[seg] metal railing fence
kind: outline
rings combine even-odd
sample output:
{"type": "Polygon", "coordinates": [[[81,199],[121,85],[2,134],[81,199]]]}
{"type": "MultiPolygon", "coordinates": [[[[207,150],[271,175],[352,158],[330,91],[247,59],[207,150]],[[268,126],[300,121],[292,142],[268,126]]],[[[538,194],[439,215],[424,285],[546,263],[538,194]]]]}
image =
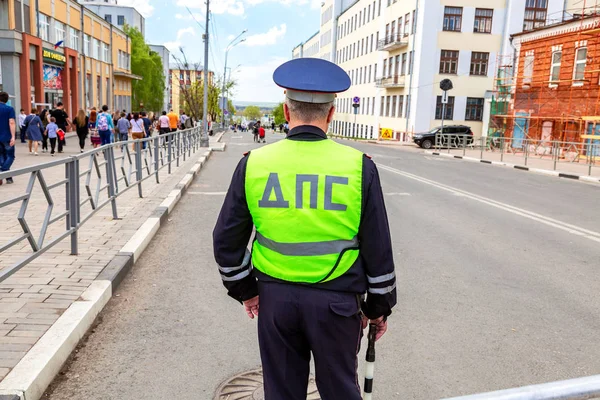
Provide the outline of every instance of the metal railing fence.
{"type": "Polygon", "coordinates": [[[435,150],[444,150],[449,153],[458,150],[465,157],[468,150],[478,150],[467,155],[475,155],[483,160],[490,159],[492,154],[498,154],[499,162],[505,162],[507,156],[513,156],[511,162],[522,160],[523,166],[528,166],[530,160],[543,160],[551,163],[552,169],[556,171],[559,164],[574,164],[585,166],[587,175],[592,175],[593,167],[600,167],[600,139],[587,139],[583,142],[558,141],[523,138],[509,138],[494,136],[475,138],[471,135],[457,134],[436,134],[434,146],[435,150]]]}
{"type": "Polygon", "coordinates": [[[0,283],[24,266],[70,235],[71,254],[78,254],[78,229],[107,204],[111,205],[113,218],[118,220],[117,198],[130,189],[137,187],[139,197],[143,197],[143,182],[152,177],[158,185],[160,181],[159,172],[166,167],[170,175],[174,164],[176,168],[194,153],[200,150],[201,127],[192,128],[146,138],[113,143],[79,154],[25,168],[0,173],[0,179],[21,177],[29,179],[24,193],[0,202],[0,212],[20,204],[16,217],[22,231],[20,235],[0,244],[0,258],[1,254],[24,240],[28,241],[31,252],[22,258],[0,270],[0,283]],[[37,185],[41,189],[47,206],[39,233],[36,238],[27,220],[26,215],[33,191],[37,185]],[[50,168],[63,167],[65,172],[64,179],[48,184],[44,175],[50,168]],[[48,241],[47,234],[48,228],[61,220],[65,220],[65,228],[48,241]],[[58,202],[66,207],[57,215],[53,215],[58,202]],[[60,187],[64,187],[64,198],[53,191],[60,187]]]}
{"type": "Polygon", "coordinates": [[[600,398],[600,375],[591,376],[567,380],[551,382],[535,385],[526,386],[504,390],[457,397],[445,399],[446,400],[583,400],[600,398]]]}

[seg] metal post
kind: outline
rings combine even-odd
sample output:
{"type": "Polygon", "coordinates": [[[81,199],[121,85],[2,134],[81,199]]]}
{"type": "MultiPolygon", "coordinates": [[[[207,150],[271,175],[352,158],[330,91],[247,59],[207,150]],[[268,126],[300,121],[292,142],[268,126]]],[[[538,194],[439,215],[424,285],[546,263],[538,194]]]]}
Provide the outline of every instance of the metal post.
{"type": "Polygon", "coordinates": [[[160,183],[159,176],[159,169],[160,167],[159,162],[160,142],[160,138],[161,137],[157,136],[153,138],[153,140],[155,149],[154,154],[155,174],[156,184],[160,183]]]}
{"type": "Polygon", "coordinates": [[[111,200],[111,204],[113,216],[113,219],[119,219],[118,216],[116,201],[116,194],[118,189],[117,185],[115,168],[114,151],[114,147],[112,146],[104,149],[104,155],[106,163],[106,172],[108,187],[108,193],[111,200]]]}
{"type": "Polygon", "coordinates": [[[484,143],[486,139],[485,137],[481,136],[480,139],[480,159],[483,159],[483,153],[484,143]]]}
{"type": "Polygon", "coordinates": [[[226,79],[226,75],[227,63],[228,53],[230,49],[229,45],[225,52],[224,72],[223,76],[222,93],[221,91],[222,110],[221,115],[222,113],[222,128],[226,127],[225,126],[225,113],[226,105],[224,93],[225,93],[226,79]]]}
{"type": "Polygon", "coordinates": [[[143,198],[142,185],[142,176],[143,178],[142,169],[141,144],[139,140],[135,140],[134,144],[135,150],[136,177],[136,180],[138,184],[138,193],[140,198],[143,198]]]}
{"type": "MultiPolygon", "coordinates": [[[[443,130],[444,126],[444,122],[446,107],[446,103],[442,103],[442,113],[441,124],[440,135],[441,141],[443,144],[444,132],[443,130]]],[[[450,152],[448,140],[446,144],[448,148],[448,153],[450,152]]],[[[441,97],[444,98],[444,95],[441,97]]]]}
{"type": "Polygon", "coordinates": [[[525,147],[525,156],[524,165],[527,166],[528,153],[529,151],[528,139],[524,139],[525,147]]]}
{"type": "Polygon", "coordinates": [[[463,158],[466,154],[466,135],[463,135],[463,141],[462,139],[463,145],[463,158]]]}
{"type": "Polygon", "coordinates": [[[176,136],[176,165],[178,168],[180,164],[181,148],[181,133],[180,131],[176,131],[175,138],[176,136]]]}
{"type": "MultiPolygon", "coordinates": [[[[207,108],[208,102],[208,71],[209,49],[209,28],[210,6],[210,0],[206,0],[206,20],[205,25],[204,44],[205,44],[204,53],[203,85],[204,92],[203,95],[203,124],[204,128],[202,134],[200,146],[202,147],[209,147],[208,124],[208,112],[207,108]]],[[[169,166],[169,174],[170,172],[170,164],[169,166]]]]}
{"type": "Polygon", "coordinates": [[[503,162],[504,150],[504,148],[506,144],[505,138],[503,137],[500,142],[501,144],[501,160],[499,161],[503,162]]]}
{"type": "Polygon", "coordinates": [[[66,188],[66,205],[68,213],[66,219],[67,229],[69,230],[74,229],[70,236],[71,242],[71,255],[78,255],[78,232],[77,228],[80,220],[80,215],[79,172],[79,160],[72,156],[72,160],[65,165],[66,179],[67,179],[66,188]]]}
{"type": "Polygon", "coordinates": [[[169,136],[167,136],[168,140],[168,152],[167,150],[168,156],[168,173],[171,174],[171,170],[172,166],[171,167],[172,159],[172,143],[174,139],[175,135],[171,134],[173,133],[168,133],[169,136]]]}
{"type": "Polygon", "coordinates": [[[553,159],[553,169],[556,170],[559,154],[559,145],[557,141],[553,141],[552,143],[553,159]]]}

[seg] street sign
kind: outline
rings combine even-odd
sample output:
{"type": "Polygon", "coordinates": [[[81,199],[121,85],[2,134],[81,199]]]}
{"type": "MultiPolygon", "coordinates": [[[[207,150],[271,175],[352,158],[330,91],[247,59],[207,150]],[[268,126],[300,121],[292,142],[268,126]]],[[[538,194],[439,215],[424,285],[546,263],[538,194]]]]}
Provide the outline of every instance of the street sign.
{"type": "Polygon", "coordinates": [[[393,139],[393,130],[390,128],[381,128],[381,139],[385,139],[390,140],[388,139],[393,139]]]}
{"type": "Polygon", "coordinates": [[[453,84],[451,80],[449,79],[443,79],[440,83],[440,90],[441,88],[444,92],[445,91],[453,89],[453,84]]]}
{"type": "Polygon", "coordinates": [[[448,104],[448,98],[447,91],[443,91],[442,98],[442,104],[448,104]]]}
{"type": "Polygon", "coordinates": [[[360,102],[360,97],[357,96],[353,98],[353,103],[355,104],[359,104],[360,102]]]}

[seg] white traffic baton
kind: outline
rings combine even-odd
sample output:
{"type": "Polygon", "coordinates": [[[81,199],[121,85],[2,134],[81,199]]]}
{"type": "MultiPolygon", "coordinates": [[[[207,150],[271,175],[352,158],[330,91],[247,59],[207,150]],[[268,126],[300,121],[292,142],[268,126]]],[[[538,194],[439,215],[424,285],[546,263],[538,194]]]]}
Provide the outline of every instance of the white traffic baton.
{"type": "Polygon", "coordinates": [[[373,380],[374,369],[375,355],[375,342],[377,329],[375,324],[369,324],[368,339],[368,343],[366,355],[365,376],[364,384],[363,389],[363,400],[372,400],[373,380]]]}

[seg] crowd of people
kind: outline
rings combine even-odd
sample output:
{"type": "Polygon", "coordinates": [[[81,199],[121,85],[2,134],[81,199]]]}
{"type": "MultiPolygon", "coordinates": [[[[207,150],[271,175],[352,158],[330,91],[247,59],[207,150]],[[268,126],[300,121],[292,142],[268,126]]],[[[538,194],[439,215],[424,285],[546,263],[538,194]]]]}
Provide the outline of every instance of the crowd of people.
{"type": "MultiPolygon", "coordinates": [[[[144,111],[136,112],[118,111],[111,113],[106,105],[102,106],[99,110],[93,107],[88,110],[79,109],[74,119],[71,119],[65,110],[63,103],[59,102],[53,110],[33,108],[28,115],[25,109],[21,109],[17,119],[14,109],[7,104],[9,98],[7,93],[0,91],[0,172],[9,171],[16,157],[15,152],[15,143],[18,131],[18,137],[22,143],[27,144],[27,148],[30,155],[37,156],[41,153],[49,153],[53,156],[57,153],[63,153],[66,142],[67,132],[76,131],[80,152],[84,152],[88,139],[92,148],[120,141],[126,141],[132,139],[141,139],[155,135],[164,135],[178,130],[188,129],[198,125],[198,121],[187,116],[185,112],[175,113],[172,108],[169,112],[162,111],[161,115],[144,111]]],[[[13,183],[13,178],[7,178],[6,183],[13,183]]],[[[0,185],[4,182],[0,178],[0,185]]]]}

